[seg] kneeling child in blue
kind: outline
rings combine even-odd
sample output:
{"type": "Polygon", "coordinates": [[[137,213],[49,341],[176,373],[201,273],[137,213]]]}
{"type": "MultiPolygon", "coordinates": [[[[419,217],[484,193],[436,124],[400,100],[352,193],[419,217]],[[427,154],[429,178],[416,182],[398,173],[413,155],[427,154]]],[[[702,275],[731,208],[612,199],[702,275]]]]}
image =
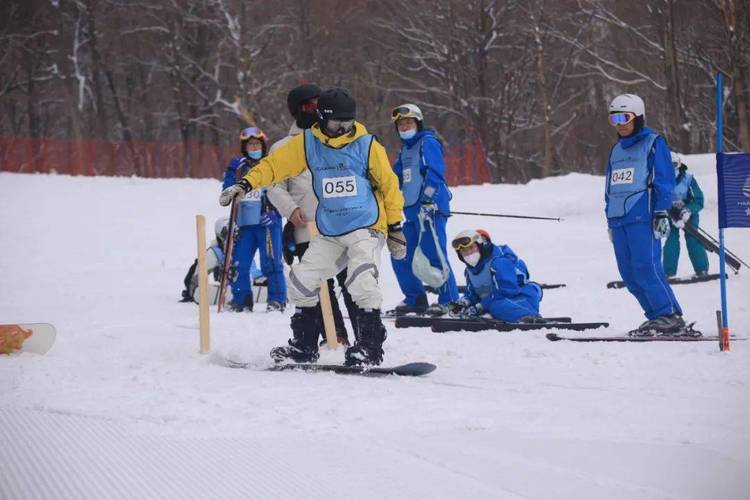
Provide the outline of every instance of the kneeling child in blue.
{"type": "Polygon", "coordinates": [[[513,251],[508,245],[494,245],[485,230],[467,230],[460,233],[453,239],[452,245],[460,260],[465,263],[466,292],[458,303],[461,307],[461,314],[465,316],[480,316],[488,312],[494,319],[510,322],[530,321],[540,317],[539,306],[542,296],[541,286],[529,280],[529,273],[526,265],[513,251]]]}

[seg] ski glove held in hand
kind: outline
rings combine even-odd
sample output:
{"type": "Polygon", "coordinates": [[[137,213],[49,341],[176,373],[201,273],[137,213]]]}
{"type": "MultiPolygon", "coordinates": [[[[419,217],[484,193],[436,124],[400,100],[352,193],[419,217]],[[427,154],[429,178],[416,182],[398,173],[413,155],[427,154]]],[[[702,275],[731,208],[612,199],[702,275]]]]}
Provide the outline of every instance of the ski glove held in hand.
{"type": "Polygon", "coordinates": [[[403,260],[406,256],[406,240],[400,223],[392,224],[388,226],[387,246],[394,260],[403,260]]]}
{"type": "Polygon", "coordinates": [[[669,218],[667,211],[662,210],[654,212],[652,223],[654,238],[658,239],[662,239],[667,237],[670,231],[669,218]]]}
{"type": "Polygon", "coordinates": [[[219,200],[219,204],[222,206],[226,206],[230,205],[233,199],[237,196],[241,194],[245,194],[252,190],[252,189],[248,181],[242,178],[239,182],[233,185],[222,191],[219,200]]]}

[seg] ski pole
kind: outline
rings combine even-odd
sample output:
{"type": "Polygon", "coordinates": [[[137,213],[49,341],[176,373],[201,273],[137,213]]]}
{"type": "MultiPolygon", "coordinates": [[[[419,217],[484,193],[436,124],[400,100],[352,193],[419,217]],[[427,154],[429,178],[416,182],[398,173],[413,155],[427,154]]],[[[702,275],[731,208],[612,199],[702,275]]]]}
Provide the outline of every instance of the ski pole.
{"type": "Polygon", "coordinates": [[[221,312],[223,308],[225,299],[229,268],[232,261],[232,257],[234,241],[234,233],[235,221],[239,204],[236,197],[232,201],[230,212],[230,216],[227,229],[227,234],[225,237],[224,253],[225,252],[220,283],[219,295],[217,303],[217,313],[221,312]]]}
{"type": "MultiPolygon", "coordinates": [[[[693,231],[698,233],[718,247],[720,243],[707,232],[700,227],[693,224],[686,224],[685,226],[688,230],[692,229],[693,231]]],[[[732,259],[750,269],[750,265],[749,265],[741,259],[735,254],[729,250],[725,248],[725,254],[732,259]]],[[[736,270],[738,273],[740,265],[736,265],[736,270]]]]}
{"type": "Polygon", "coordinates": [[[448,216],[457,215],[480,216],[492,217],[511,218],[525,219],[542,220],[551,220],[560,222],[564,219],[560,218],[546,217],[532,216],[516,215],[506,214],[484,213],[474,212],[453,211],[449,212],[436,212],[440,215],[448,216]]]}

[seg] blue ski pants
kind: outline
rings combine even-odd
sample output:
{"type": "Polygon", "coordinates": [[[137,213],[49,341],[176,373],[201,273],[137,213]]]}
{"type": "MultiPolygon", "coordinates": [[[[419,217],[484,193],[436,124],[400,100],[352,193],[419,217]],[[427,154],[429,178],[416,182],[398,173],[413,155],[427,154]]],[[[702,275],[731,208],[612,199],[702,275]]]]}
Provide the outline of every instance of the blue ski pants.
{"type": "Polygon", "coordinates": [[[513,298],[498,298],[490,303],[487,310],[494,319],[503,321],[514,322],[525,316],[538,316],[541,296],[541,293],[535,289],[535,285],[528,284],[524,286],[523,294],[513,298]],[[533,287],[534,289],[530,288],[526,290],[526,287],[533,287]]]}
{"type": "Polygon", "coordinates": [[[257,250],[260,254],[261,272],[267,277],[268,293],[268,300],[283,303],[287,303],[287,295],[286,284],[283,272],[282,247],[282,230],[280,222],[267,228],[261,225],[249,225],[240,227],[238,239],[235,243],[233,250],[233,262],[237,269],[237,277],[231,285],[232,289],[233,301],[238,304],[243,304],[246,297],[252,293],[252,282],[249,278],[251,264],[257,250]]]}
{"type": "MultiPolygon", "coordinates": [[[[402,260],[391,259],[393,269],[396,275],[400,287],[405,296],[405,303],[411,305],[417,305],[417,298],[425,295],[425,289],[423,284],[414,274],[412,270],[412,263],[419,238],[419,222],[416,218],[406,220],[403,225],[403,230],[407,246],[406,258],[402,260]]],[[[433,218],[425,221],[425,231],[420,246],[424,254],[429,260],[431,265],[440,270],[441,266],[433,237],[428,225],[434,222],[441,249],[450,269],[450,265],[448,261],[446,230],[447,220],[446,216],[436,214],[433,218]]],[[[451,268],[448,280],[439,289],[439,304],[445,304],[457,301],[459,295],[455,278],[451,268]]]]}
{"type": "Polygon", "coordinates": [[[662,252],[661,241],[654,237],[650,222],[638,222],[611,228],[613,245],[619,271],[623,281],[630,292],[636,298],[644,312],[646,318],[650,320],[662,316],[674,314],[682,315],[682,310],[667,280],[662,265],[662,252]]]}

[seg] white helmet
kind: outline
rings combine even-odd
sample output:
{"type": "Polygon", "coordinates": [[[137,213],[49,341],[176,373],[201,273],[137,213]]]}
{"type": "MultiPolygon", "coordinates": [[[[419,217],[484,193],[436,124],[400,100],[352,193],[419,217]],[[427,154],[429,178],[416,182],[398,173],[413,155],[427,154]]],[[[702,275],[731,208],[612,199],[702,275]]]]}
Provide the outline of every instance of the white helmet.
{"type": "Polygon", "coordinates": [[[463,230],[456,235],[452,240],[452,246],[455,251],[458,252],[474,243],[481,244],[489,240],[488,235],[486,231],[482,230],[463,230]]]}
{"type": "Polygon", "coordinates": [[[424,121],[423,114],[419,107],[414,104],[407,103],[397,106],[392,109],[392,121],[396,121],[403,118],[412,118],[416,119],[420,123],[424,121]]]}
{"type": "Polygon", "coordinates": [[[634,94],[623,94],[614,98],[609,105],[609,113],[620,112],[631,112],[638,116],[642,116],[645,121],[645,105],[643,100],[638,96],[634,94]]]}
{"type": "Polygon", "coordinates": [[[674,168],[679,168],[682,163],[682,158],[680,154],[676,152],[671,152],[671,160],[674,168]]]}

